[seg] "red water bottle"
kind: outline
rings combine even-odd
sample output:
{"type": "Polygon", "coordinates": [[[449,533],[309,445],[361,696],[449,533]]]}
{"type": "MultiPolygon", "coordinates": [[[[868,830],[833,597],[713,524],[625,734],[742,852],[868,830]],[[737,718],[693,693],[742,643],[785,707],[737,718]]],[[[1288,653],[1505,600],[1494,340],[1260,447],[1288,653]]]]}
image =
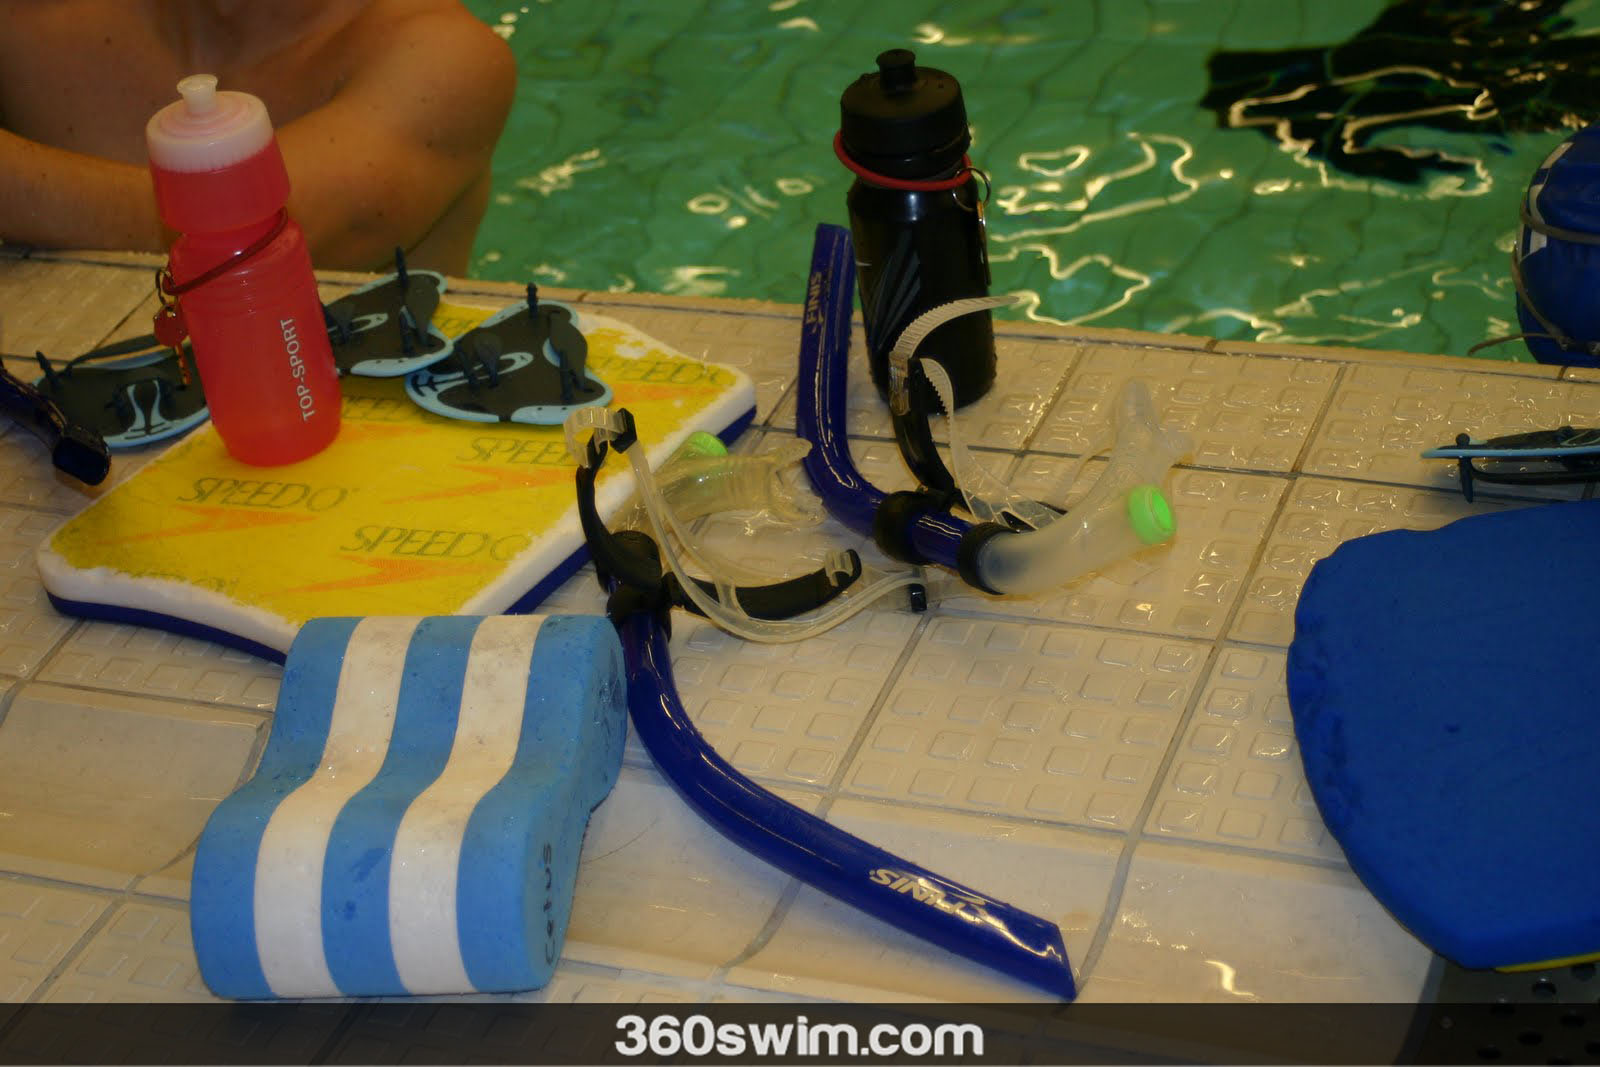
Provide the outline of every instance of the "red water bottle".
{"type": "Polygon", "coordinates": [[[227,450],[239,461],[260,466],[291,463],[317,453],[336,437],[341,395],[304,233],[285,213],[290,181],[264,103],[250,94],[216,91],[217,77],[201,73],[181,80],[177,88],[183,98],[159,110],[147,124],[147,142],[158,207],[165,224],[180,233],[161,277],[164,309],[157,317],[157,335],[167,345],[190,339],[212,419],[227,450]]]}

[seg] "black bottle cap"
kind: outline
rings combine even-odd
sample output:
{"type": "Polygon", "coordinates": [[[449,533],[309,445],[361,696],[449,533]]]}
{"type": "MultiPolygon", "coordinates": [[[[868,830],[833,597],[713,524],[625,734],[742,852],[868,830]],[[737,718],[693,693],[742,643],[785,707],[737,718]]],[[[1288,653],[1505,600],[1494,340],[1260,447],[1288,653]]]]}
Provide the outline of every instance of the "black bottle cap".
{"type": "Polygon", "coordinates": [[[841,127],[843,146],[849,156],[868,170],[894,178],[915,180],[936,178],[949,173],[959,164],[971,142],[960,86],[952,74],[936,69],[916,66],[914,53],[903,48],[882,52],[877,58],[878,72],[862,75],[846,89],[841,99],[841,127]]]}

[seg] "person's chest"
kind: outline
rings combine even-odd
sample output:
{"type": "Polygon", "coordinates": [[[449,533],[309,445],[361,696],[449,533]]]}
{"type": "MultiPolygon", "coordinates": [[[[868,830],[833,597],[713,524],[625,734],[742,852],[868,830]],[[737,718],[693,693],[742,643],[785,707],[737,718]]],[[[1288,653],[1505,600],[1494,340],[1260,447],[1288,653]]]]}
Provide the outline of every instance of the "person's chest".
{"type": "MultiPolygon", "coordinates": [[[[187,69],[191,63],[138,18],[116,11],[115,5],[94,5],[104,16],[99,19],[67,19],[50,4],[22,4],[23,13],[0,44],[0,125],[22,137],[78,152],[133,163],[145,162],[144,125],[158,109],[178,99],[176,81],[190,73],[216,73],[220,89],[247,91],[263,98],[275,123],[282,124],[323,104],[331,97],[345,72],[333,67],[319,48],[286,48],[263,62],[200,61],[207,69],[187,69]]],[[[10,5],[0,4],[0,19],[10,5]]]]}

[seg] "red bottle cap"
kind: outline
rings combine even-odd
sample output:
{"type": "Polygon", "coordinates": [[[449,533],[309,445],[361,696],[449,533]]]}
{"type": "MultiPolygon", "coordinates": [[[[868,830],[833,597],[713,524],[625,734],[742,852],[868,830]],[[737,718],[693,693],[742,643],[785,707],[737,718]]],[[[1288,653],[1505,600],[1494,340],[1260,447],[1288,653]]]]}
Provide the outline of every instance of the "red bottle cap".
{"type": "Polygon", "coordinates": [[[169,227],[184,233],[223,232],[258,222],[283,208],[289,193],[288,175],[264,103],[248,93],[217,91],[215,75],[199,74],[184,78],[176,87],[183,98],[159,110],[147,123],[147,144],[160,214],[169,227]]]}

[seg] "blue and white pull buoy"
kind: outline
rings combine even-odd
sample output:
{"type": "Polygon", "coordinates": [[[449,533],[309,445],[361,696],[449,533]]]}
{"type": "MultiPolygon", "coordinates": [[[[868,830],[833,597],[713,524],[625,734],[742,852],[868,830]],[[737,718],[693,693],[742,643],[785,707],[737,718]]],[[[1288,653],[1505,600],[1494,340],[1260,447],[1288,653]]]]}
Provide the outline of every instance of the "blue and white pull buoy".
{"type": "Polygon", "coordinates": [[[203,979],[218,996],[247,999],[506,992],[540,988],[548,981],[562,950],[585,826],[618,777],[625,731],[625,678],[619,639],[605,617],[314,618],[303,627],[289,652],[271,736],[255,776],[216,808],[197,846],[191,896],[191,929],[203,979]]]}
{"type": "Polygon", "coordinates": [[[1512,256],[1512,275],[1516,289],[1518,317],[1529,352],[1540,362],[1582,366],[1600,366],[1600,304],[1592,296],[1600,282],[1600,124],[1582,128],[1552,151],[1535,173],[1520,204],[1521,226],[1512,256]]]}

